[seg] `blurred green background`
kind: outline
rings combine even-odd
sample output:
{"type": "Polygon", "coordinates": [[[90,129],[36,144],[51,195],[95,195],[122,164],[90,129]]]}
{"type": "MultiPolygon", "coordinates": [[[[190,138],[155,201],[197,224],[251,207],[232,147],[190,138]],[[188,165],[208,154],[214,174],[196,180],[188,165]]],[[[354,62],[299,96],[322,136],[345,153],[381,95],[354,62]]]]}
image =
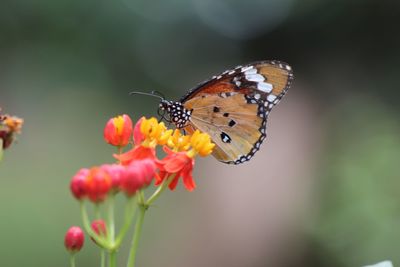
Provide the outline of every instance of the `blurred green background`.
{"type": "MultiPolygon", "coordinates": [[[[7,150],[0,165],[0,266],[68,266],[68,256],[63,247],[64,233],[70,225],[81,225],[78,203],[72,198],[68,189],[70,178],[79,168],[113,161],[113,149],[103,142],[102,131],[107,118],[123,113],[129,114],[135,119],[156,114],[158,100],[142,96],[128,97],[130,90],[161,91],[170,99],[177,99],[197,83],[229,68],[257,60],[278,59],[289,63],[294,69],[295,81],[287,96],[270,116],[268,140],[252,161],[241,166],[223,165],[211,158],[198,160],[195,175],[198,187],[192,194],[182,189],[163,195],[147,215],[139,253],[138,266],[281,267],[356,267],[387,259],[400,266],[400,176],[400,115],[398,78],[400,71],[400,1],[347,0],[224,0],[154,1],[136,0],[102,1],[0,0],[0,105],[4,112],[24,117],[25,125],[17,143],[7,150]]],[[[77,258],[79,266],[99,266],[97,249],[87,240],[86,245],[77,258]]],[[[122,250],[119,256],[119,266],[124,266],[128,251],[122,250]]]]}

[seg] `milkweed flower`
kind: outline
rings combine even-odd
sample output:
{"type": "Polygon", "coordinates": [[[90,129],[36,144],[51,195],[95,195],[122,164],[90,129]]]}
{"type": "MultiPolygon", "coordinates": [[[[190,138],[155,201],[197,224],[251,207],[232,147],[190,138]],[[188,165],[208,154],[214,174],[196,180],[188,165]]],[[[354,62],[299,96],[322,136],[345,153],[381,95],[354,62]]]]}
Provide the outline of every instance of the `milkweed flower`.
{"type": "Polygon", "coordinates": [[[82,168],[74,175],[70,183],[70,189],[73,195],[76,199],[80,200],[87,196],[87,192],[86,179],[89,173],[89,169],[85,168],[82,168]]]}
{"type": "Polygon", "coordinates": [[[150,159],[145,159],[141,160],[134,161],[126,167],[126,173],[124,177],[121,181],[121,189],[128,197],[132,196],[140,189],[149,185],[153,179],[156,174],[156,165],[154,161],[150,159]]]}
{"type": "Polygon", "coordinates": [[[110,119],[106,124],[105,128],[104,129],[104,138],[106,142],[114,146],[122,147],[127,145],[129,142],[132,135],[132,121],[131,119],[128,115],[124,114],[110,119]]]}
{"type": "MultiPolygon", "coordinates": [[[[173,179],[168,186],[171,190],[175,190],[180,177],[182,177],[184,186],[189,191],[193,191],[196,185],[193,179],[192,173],[195,163],[194,158],[196,155],[205,156],[209,155],[212,151],[215,145],[211,141],[209,134],[201,133],[197,129],[190,138],[190,145],[191,149],[187,151],[175,152],[167,147],[164,147],[164,150],[168,155],[163,159],[156,162],[160,170],[159,176],[156,176],[156,185],[160,185],[167,177],[171,177],[171,175],[175,175],[173,179]]],[[[179,150],[176,148],[181,148],[180,144],[185,144],[184,147],[190,147],[185,143],[189,141],[176,142],[179,138],[178,134],[174,132],[174,136],[171,137],[170,143],[178,144],[178,147],[175,147],[175,150],[179,150]]]]}
{"type": "Polygon", "coordinates": [[[71,226],[67,231],[65,235],[64,242],[65,248],[71,253],[75,253],[80,251],[84,244],[84,234],[81,228],[76,226],[71,226]]]}
{"type": "Polygon", "coordinates": [[[155,147],[158,145],[162,145],[166,144],[172,133],[172,130],[167,130],[167,129],[163,122],[158,122],[156,118],[152,118],[148,119],[142,117],[135,125],[133,134],[135,147],[129,151],[120,155],[114,155],[114,157],[120,161],[122,165],[129,165],[132,161],[136,160],[149,159],[156,160],[156,156],[155,147]]]}
{"type": "Polygon", "coordinates": [[[110,175],[104,170],[98,167],[95,167],[91,168],[86,178],[86,185],[87,195],[89,199],[93,202],[97,203],[103,201],[106,197],[110,190],[112,185],[112,181],[110,175]]]}
{"type": "Polygon", "coordinates": [[[103,164],[105,165],[101,165],[100,168],[107,172],[109,175],[111,179],[111,189],[114,193],[118,192],[120,188],[121,182],[124,178],[126,174],[126,168],[123,166],[119,164],[103,164]]]}
{"type": "MultiPolygon", "coordinates": [[[[91,224],[91,227],[92,229],[98,236],[105,237],[107,236],[107,229],[105,221],[101,219],[96,219],[98,220],[94,220],[91,224]]],[[[97,244],[97,242],[91,237],[90,239],[95,243],[97,244]]]]}
{"type": "Polygon", "coordinates": [[[20,134],[21,130],[24,120],[15,116],[5,115],[0,115],[0,138],[2,141],[2,149],[6,149],[12,144],[15,139],[16,134],[20,134]]]}

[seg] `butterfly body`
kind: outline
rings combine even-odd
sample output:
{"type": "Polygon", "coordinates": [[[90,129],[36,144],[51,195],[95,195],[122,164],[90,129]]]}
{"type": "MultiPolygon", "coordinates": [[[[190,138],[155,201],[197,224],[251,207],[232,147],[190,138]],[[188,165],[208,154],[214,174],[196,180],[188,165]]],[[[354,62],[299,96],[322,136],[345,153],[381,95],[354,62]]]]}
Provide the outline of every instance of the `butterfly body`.
{"type": "Polygon", "coordinates": [[[198,129],[209,134],[216,145],[213,155],[222,162],[230,164],[238,164],[248,161],[259,149],[266,136],[266,122],[271,109],[278,103],[292,83],[293,77],[292,69],[288,64],[278,61],[261,61],[227,70],[219,75],[215,76],[192,89],[178,101],[174,102],[161,99],[160,109],[165,110],[176,127],[190,133],[198,129]]]}

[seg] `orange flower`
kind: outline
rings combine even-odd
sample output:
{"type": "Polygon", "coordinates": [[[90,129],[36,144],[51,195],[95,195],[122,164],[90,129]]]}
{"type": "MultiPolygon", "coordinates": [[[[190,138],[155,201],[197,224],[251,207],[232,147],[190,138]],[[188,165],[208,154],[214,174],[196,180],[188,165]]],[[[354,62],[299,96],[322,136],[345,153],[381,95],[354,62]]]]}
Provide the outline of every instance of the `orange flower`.
{"type": "Polygon", "coordinates": [[[114,146],[122,147],[127,145],[128,144],[132,134],[132,121],[128,115],[124,114],[110,119],[107,123],[104,129],[104,138],[106,142],[114,146]]]}
{"type": "Polygon", "coordinates": [[[158,167],[160,170],[159,176],[156,176],[156,185],[160,185],[163,181],[172,175],[175,175],[173,179],[168,186],[173,191],[176,187],[180,177],[182,177],[185,188],[189,191],[193,191],[196,185],[193,179],[192,173],[195,162],[193,158],[189,157],[186,152],[174,152],[168,148],[164,146],[164,151],[168,154],[164,159],[157,162],[158,167]]]}
{"type": "Polygon", "coordinates": [[[3,148],[4,149],[8,148],[13,142],[15,139],[16,134],[20,134],[21,130],[24,120],[15,116],[5,115],[0,115],[0,137],[3,148]]]}
{"type": "Polygon", "coordinates": [[[133,134],[135,147],[129,151],[120,155],[115,154],[114,157],[121,162],[122,165],[128,165],[135,160],[149,159],[154,160],[156,159],[156,155],[155,148],[158,144],[161,145],[165,144],[171,136],[172,130],[167,130],[163,122],[158,123],[157,119],[153,118],[147,119],[143,117],[135,125],[133,134]]]}

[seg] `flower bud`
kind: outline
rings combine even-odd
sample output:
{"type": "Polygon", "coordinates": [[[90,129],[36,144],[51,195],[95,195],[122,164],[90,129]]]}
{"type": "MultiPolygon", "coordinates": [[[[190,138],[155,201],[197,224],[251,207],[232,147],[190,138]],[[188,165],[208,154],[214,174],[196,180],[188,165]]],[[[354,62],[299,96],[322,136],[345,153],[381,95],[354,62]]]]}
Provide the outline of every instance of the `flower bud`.
{"type": "Polygon", "coordinates": [[[80,251],[83,246],[84,242],[84,234],[81,228],[76,226],[71,226],[66,233],[64,241],[64,244],[67,250],[71,253],[75,253],[80,251]]]}
{"type": "Polygon", "coordinates": [[[86,178],[89,173],[89,169],[84,168],[80,170],[79,170],[72,179],[70,185],[70,189],[74,197],[79,200],[83,199],[87,194],[86,182],[86,178]]]}
{"type": "Polygon", "coordinates": [[[141,188],[150,184],[152,180],[155,175],[155,170],[156,166],[153,160],[146,159],[144,160],[140,160],[134,161],[126,167],[126,174],[124,178],[121,182],[121,190],[124,191],[127,196],[131,196],[135,194],[141,188]]]}
{"type": "MultiPolygon", "coordinates": [[[[107,234],[106,225],[104,221],[105,220],[99,219],[98,220],[94,220],[91,225],[92,230],[98,235],[104,237],[106,237],[107,234]]],[[[95,240],[92,237],[91,239],[92,241],[97,244],[95,240]]]]}
{"type": "Polygon", "coordinates": [[[133,128],[132,123],[132,121],[128,115],[124,114],[110,119],[107,123],[104,129],[104,138],[106,142],[114,146],[118,146],[120,147],[125,146],[128,144],[130,139],[132,135],[133,128]]]}
{"type": "Polygon", "coordinates": [[[101,169],[105,170],[109,175],[111,179],[111,188],[115,193],[119,191],[121,182],[124,177],[126,174],[126,169],[124,166],[117,164],[105,164],[101,166],[101,169]]]}
{"type": "Polygon", "coordinates": [[[90,200],[96,203],[103,201],[106,197],[111,188],[112,182],[110,175],[104,170],[100,168],[96,167],[92,167],[94,168],[91,168],[87,177],[86,178],[86,182],[87,194],[90,200]]]}

